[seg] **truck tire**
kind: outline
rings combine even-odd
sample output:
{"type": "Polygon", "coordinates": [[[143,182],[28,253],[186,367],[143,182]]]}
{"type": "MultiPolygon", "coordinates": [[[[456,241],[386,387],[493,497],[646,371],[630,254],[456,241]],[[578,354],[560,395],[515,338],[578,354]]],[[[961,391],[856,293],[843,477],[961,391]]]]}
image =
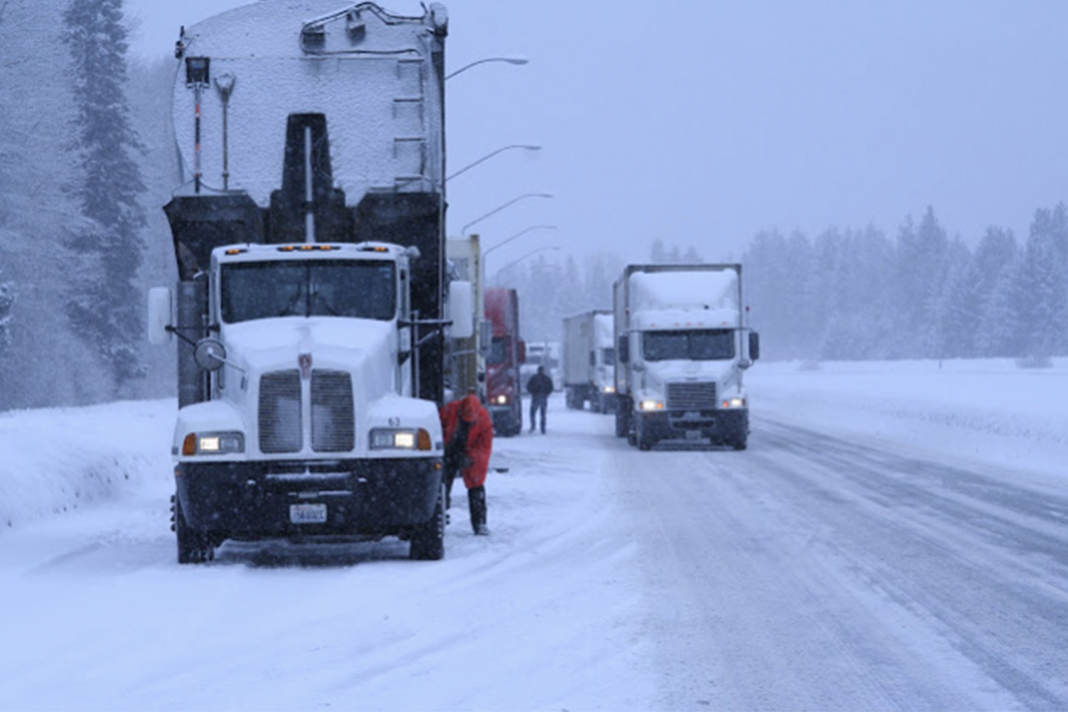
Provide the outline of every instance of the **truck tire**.
{"type": "Polygon", "coordinates": [[[175,531],[177,536],[177,560],[179,564],[199,564],[214,559],[214,545],[210,536],[192,529],[186,523],[179,499],[175,497],[173,506],[174,512],[175,531]]]}
{"type": "Polygon", "coordinates": [[[747,434],[744,433],[737,436],[731,443],[732,448],[737,451],[746,450],[747,446],[747,434]]]}
{"type": "Polygon", "coordinates": [[[444,546],[445,516],[444,509],[445,487],[442,483],[438,496],[433,515],[430,521],[413,532],[410,542],[409,557],[413,560],[440,560],[444,558],[445,550],[444,546]]]}
{"type": "Polygon", "coordinates": [[[637,446],[640,451],[649,451],[655,445],[656,441],[650,435],[645,432],[646,430],[643,425],[644,419],[639,417],[635,417],[635,441],[637,446]]]}
{"type": "Polygon", "coordinates": [[[617,406],[615,417],[615,431],[617,437],[624,437],[629,435],[628,413],[625,407],[625,402],[621,399],[617,406]]]}

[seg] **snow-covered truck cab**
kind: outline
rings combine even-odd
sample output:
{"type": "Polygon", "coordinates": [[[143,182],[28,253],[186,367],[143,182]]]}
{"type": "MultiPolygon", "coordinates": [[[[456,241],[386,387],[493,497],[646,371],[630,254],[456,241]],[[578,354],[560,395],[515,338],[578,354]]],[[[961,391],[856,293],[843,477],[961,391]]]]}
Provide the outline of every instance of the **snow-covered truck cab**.
{"type": "Polygon", "coordinates": [[[618,341],[617,358],[617,388],[619,392],[616,433],[646,451],[663,439],[708,439],[714,444],[746,449],[749,430],[747,397],[742,374],[759,356],[759,335],[748,331],[742,320],[741,265],[725,265],[672,265],[628,266],[615,287],[615,323],[618,341]]]}
{"type": "MultiPolygon", "coordinates": [[[[374,539],[389,535],[410,539],[413,558],[439,558],[443,551],[443,521],[441,496],[442,436],[436,403],[413,396],[413,326],[409,296],[412,249],[378,243],[233,246],[213,249],[207,278],[209,335],[197,344],[195,358],[207,377],[208,400],[180,408],[172,448],[176,460],[176,518],[180,560],[195,561],[226,539],[333,536],[374,539]]],[[[163,324],[169,314],[169,289],[157,294],[156,323],[163,324]]],[[[470,307],[456,290],[450,304],[465,317],[470,307]]]]}

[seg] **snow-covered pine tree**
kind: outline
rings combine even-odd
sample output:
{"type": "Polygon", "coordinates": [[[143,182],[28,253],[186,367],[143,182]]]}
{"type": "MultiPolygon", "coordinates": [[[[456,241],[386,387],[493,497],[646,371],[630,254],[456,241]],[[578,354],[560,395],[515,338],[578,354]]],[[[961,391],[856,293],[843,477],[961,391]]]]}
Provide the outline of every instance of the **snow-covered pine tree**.
{"type": "Polygon", "coordinates": [[[1059,245],[1058,217],[1055,211],[1040,209],[1036,213],[1023,254],[1023,273],[1028,287],[1019,297],[1016,307],[1021,317],[1021,326],[1024,330],[1025,356],[1041,359],[1060,354],[1064,343],[1064,334],[1068,312],[1068,290],[1065,285],[1064,266],[1060,259],[1061,249],[1059,245]]]}
{"type": "Polygon", "coordinates": [[[130,120],[125,91],[127,80],[127,31],[123,22],[123,0],[72,0],[64,16],[64,38],[72,59],[73,88],[77,113],[75,147],[79,172],[70,190],[86,220],[68,239],[68,248],[82,261],[68,287],[67,315],[77,333],[83,336],[109,368],[116,388],[143,374],[136,347],[142,336],[141,298],[134,281],[143,260],[144,245],[138,231],[146,221],[137,197],[145,190],[141,172],[132,154],[144,150],[130,120]]]}
{"type": "Polygon", "coordinates": [[[1022,303],[1026,288],[1022,279],[1024,275],[1024,263],[1022,252],[1000,270],[990,293],[984,303],[977,336],[977,348],[980,355],[986,357],[1018,357],[1023,355],[1024,351],[1023,333],[1018,305],[1022,303]]]}
{"type": "Polygon", "coordinates": [[[773,346],[764,350],[765,358],[788,358],[797,354],[790,347],[796,348],[794,326],[790,313],[791,307],[797,303],[788,296],[792,271],[785,257],[787,250],[787,239],[777,230],[760,231],[749,242],[742,257],[745,297],[749,306],[760,316],[759,327],[766,343],[773,346]]]}
{"type": "Polygon", "coordinates": [[[974,251],[972,271],[980,317],[977,324],[974,344],[975,356],[984,357],[999,357],[1016,356],[1017,335],[1015,330],[1017,321],[1010,298],[1010,289],[1016,276],[1016,264],[1021,254],[1015,237],[1011,230],[990,226],[974,251]]]}
{"type": "Polygon", "coordinates": [[[975,355],[975,340],[980,318],[980,302],[973,255],[967,245],[958,236],[949,243],[949,266],[937,304],[939,355],[948,358],[967,358],[975,355]]]}
{"type": "Polygon", "coordinates": [[[9,345],[11,336],[9,327],[11,316],[11,309],[14,304],[16,295],[13,283],[9,282],[0,282],[0,358],[2,358],[4,353],[9,345]]]}
{"type": "Polygon", "coordinates": [[[895,278],[898,291],[897,336],[903,352],[897,356],[908,358],[927,358],[938,357],[937,309],[941,286],[948,269],[948,237],[936,218],[932,207],[928,206],[918,226],[909,219],[901,228],[898,239],[895,278]]]}

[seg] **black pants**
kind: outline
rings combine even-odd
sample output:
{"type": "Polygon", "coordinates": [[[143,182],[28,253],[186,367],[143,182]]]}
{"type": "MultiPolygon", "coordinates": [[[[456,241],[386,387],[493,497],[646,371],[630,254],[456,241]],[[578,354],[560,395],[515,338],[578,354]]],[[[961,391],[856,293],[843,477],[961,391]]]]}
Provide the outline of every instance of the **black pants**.
{"type": "MultiPolygon", "coordinates": [[[[468,489],[468,498],[471,523],[473,531],[477,534],[483,534],[486,529],[488,516],[485,491],[484,485],[468,489]]],[[[446,511],[451,507],[451,492],[453,483],[458,474],[458,470],[451,469],[446,471],[444,478],[446,490],[446,511]]]]}
{"type": "Polygon", "coordinates": [[[543,396],[538,397],[532,397],[530,412],[530,420],[531,424],[530,429],[533,433],[536,425],[536,415],[540,409],[540,429],[542,433],[546,433],[546,419],[547,397],[543,396]]]}
{"type": "Polygon", "coordinates": [[[487,506],[484,486],[477,487],[468,489],[468,494],[470,514],[472,527],[475,534],[487,534],[487,506]]]}
{"type": "Polygon", "coordinates": [[[446,489],[445,500],[445,509],[448,510],[451,506],[451,492],[455,478],[458,474],[458,469],[456,468],[446,466],[445,469],[443,480],[446,489]]]}

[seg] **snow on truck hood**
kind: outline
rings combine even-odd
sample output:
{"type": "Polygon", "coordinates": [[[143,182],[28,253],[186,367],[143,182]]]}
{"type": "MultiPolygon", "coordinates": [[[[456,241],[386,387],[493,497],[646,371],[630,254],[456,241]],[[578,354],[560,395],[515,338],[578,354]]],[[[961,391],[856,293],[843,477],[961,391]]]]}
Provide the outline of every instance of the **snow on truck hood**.
{"type": "Polygon", "coordinates": [[[700,382],[716,381],[723,389],[733,382],[734,388],[740,388],[740,383],[734,382],[738,375],[738,371],[735,360],[718,360],[700,361],[678,360],[664,360],[666,361],[644,362],[648,376],[646,382],[651,388],[658,382],[662,384],[687,381],[700,382]]]}
{"type": "Polygon", "coordinates": [[[391,322],[331,317],[281,317],[225,325],[225,340],[233,358],[241,359],[256,370],[271,369],[281,363],[294,365],[297,354],[308,354],[333,361],[340,360],[347,363],[355,362],[354,354],[359,353],[364,360],[370,354],[388,351],[393,344],[394,329],[391,322]]]}

